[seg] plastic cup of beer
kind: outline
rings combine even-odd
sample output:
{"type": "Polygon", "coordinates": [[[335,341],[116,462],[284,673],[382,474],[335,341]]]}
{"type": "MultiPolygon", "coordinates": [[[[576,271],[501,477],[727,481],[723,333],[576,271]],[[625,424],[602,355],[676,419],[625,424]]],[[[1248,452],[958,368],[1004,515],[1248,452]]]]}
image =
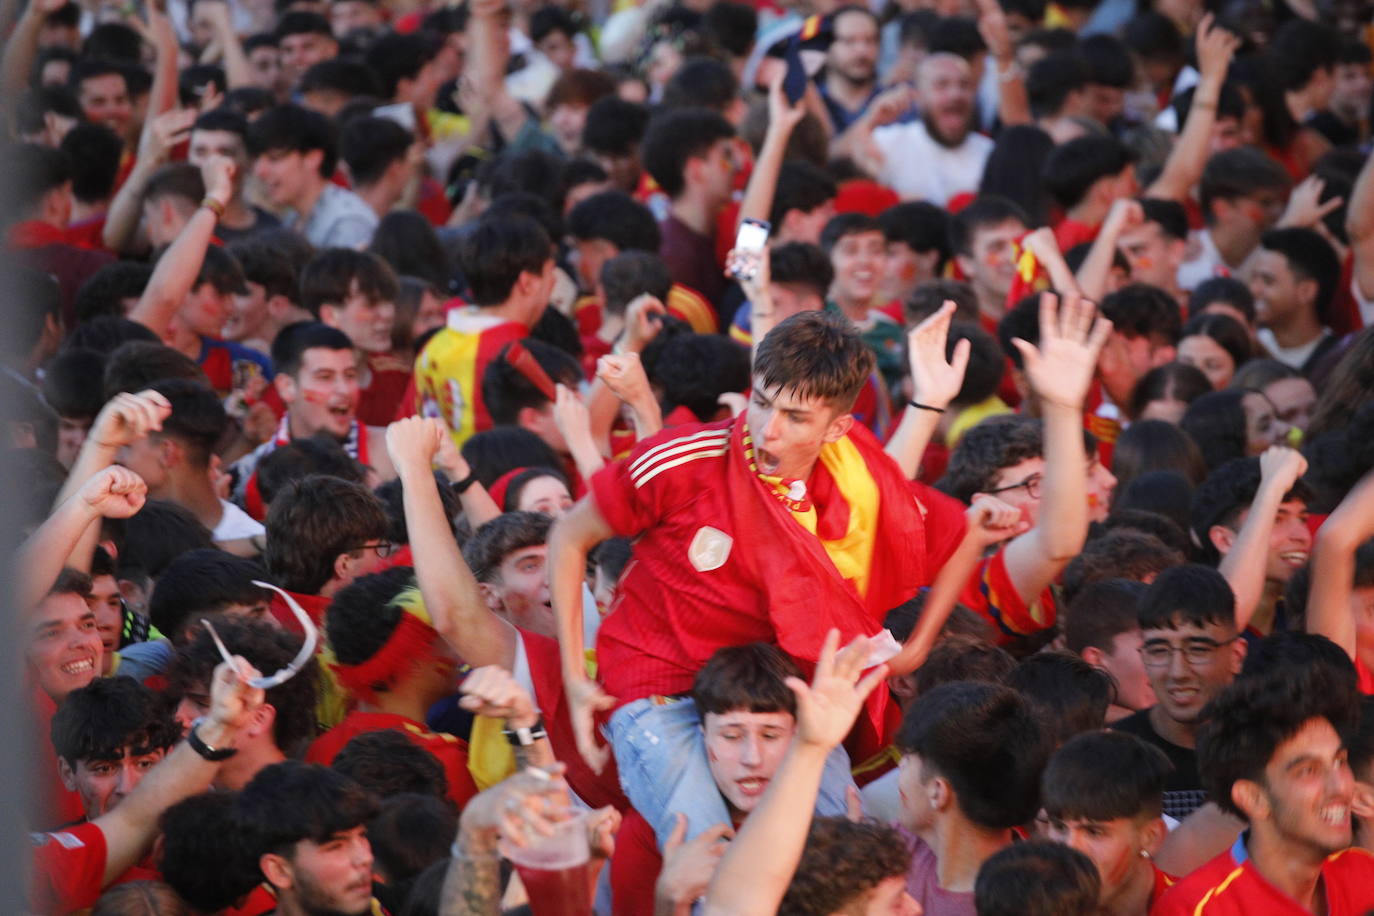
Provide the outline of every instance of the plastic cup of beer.
{"type": "Polygon", "coordinates": [[[508,842],[502,843],[502,853],[516,868],[525,887],[533,916],[592,916],[590,873],[590,849],[587,836],[587,812],[583,811],[568,819],[555,823],[552,835],[546,836],[533,831],[526,833],[526,846],[516,846],[508,842]]]}

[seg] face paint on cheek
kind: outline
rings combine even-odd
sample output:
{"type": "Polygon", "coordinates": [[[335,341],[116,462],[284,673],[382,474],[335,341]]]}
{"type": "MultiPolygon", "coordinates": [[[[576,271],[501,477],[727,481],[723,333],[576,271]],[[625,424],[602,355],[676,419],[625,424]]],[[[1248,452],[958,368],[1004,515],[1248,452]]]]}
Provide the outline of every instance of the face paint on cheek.
{"type": "Polygon", "coordinates": [[[1098,495],[1090,492],[1087,496],[1087,504],[1090,509],[1096,509],[1100,503],[1098,495]]]}
{"type": "Polygon", "coordinates": [[[306,402],[312,404],[325,404],[329,399],[328,393],[315,391],[308,389],[302,389],[302,399],[306,402]]]}
{"type": "Polygon", "coordinates": [[[1149,256],[1144,256],[1136,259],[1136,268],[1142,270],[1148,270],[1153,268],[1153,261],[1149,256]]]}

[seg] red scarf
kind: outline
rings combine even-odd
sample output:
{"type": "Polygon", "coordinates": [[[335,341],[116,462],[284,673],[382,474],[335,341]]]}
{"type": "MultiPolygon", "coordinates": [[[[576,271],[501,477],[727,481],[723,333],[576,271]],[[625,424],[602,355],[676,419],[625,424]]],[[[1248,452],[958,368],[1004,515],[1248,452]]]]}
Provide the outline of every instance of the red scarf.
{"type": "MultiPolygon", "coordinates": [[[[745,554],[762,591],[781,649],[809,670],[815,665],[828,630],[838,628],[844,645],[859,635],[871,636],[881,631],[886,612],[911,598],[930,579],[925,568],[925,533],[922,518],[902,473],[864,426],[856,423],[847,435],[862,455],[880,493],[880,510],[867,595],[862,599],[851,583],[841,578],[819,538],[807,532],[775,494],[752,470],[743,440],[745,420],[743,413],[733,425],[727,480],[735,536],[748,539],[752,548],[745,554]]],[[[861,717],[849,741],[853,759],[867,759],[887,744],[898,721],[883,684],[867,700],[867,715],[861,717]]],[[[848,509],[833,478],[819,460],[808,482],[808,491],[817,504],[818,530],[824,536],[847,526],[848,509]]]]}

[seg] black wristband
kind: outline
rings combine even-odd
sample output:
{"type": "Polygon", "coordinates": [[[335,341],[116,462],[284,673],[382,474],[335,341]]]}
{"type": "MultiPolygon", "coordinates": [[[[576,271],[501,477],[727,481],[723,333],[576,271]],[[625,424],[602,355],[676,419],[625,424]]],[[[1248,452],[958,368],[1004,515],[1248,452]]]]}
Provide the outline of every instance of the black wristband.
{"type": "Polygon", "coordinates": [[[472,472],[466,477],[461,480],[450,483],[451,489],[456,493],[460,495],[464,493],[479,481],[476,473],[472,472]]]}
{"type": "Polygon", "coordinates": [[[924,410],[942,414],[946,412],[945,408],[928,405],[920,403],[914,400],[909,400],[908,405],[916,409],[924,410]]]}
{"type": "Polygon", "coordinates": [[[195,752],[207,761],[218,762],[233,756],[237,753],[237,748],[212,748],[201,739],[198,733],[198,727],[203,719],[197,719],[187,734],[187,743],[195,752]]]}
{"type": "Polygon", "coordinates": [[[541,715],[532,726],[520,728],[505,728],[502,733],[513,747],[529,747],[539,740],[547,737],[545,726],[541,715]]]}

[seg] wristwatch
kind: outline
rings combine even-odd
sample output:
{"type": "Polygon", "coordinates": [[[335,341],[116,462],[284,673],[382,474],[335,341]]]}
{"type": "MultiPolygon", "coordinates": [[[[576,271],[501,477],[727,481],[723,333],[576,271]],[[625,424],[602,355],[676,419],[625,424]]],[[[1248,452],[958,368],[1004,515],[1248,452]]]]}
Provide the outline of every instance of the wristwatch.
{"type": "Polygon", "coordinates": [[[478,477],[475,472],[471,472],[468,476],[460,480],[451,482],[450,489],[457,494],[462,495],[473,485],[478,482],[478,477]]]}
{"type": "Polygon", "coordinates": [[[532,726],[525,727],[504,729],[502,733],[513,747],[529,747],[539,740],[547,737],[547,732],[541,716],[532,726]]]}
{"type": "Polygon", "coordinates": [[[207,761],[216,762],[222,761],[235,755],[239,749],[233,747],[215,748],[205,743],[198,734],[198,728],[205,720],[205,716],[195,719],[187,735],[187,742],[194,751],[207,761]]]}

